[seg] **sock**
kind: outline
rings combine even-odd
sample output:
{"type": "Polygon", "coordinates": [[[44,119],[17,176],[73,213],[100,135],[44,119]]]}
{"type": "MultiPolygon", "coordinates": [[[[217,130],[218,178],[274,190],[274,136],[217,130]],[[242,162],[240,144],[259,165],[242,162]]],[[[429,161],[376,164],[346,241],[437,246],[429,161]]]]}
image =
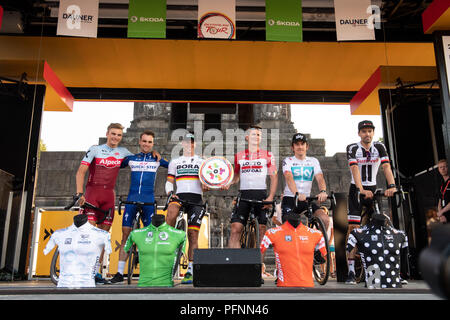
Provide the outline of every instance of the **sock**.
{"type": "Polygon", "coordinates": [[[193,271],[193,262],[191,261],[189,261],[187,271],[186,273],[191,273],[192,275],[193,271]]]}
{"type": "Polygon", "coordinates": [[[348,263],[349,272],[351,272],[355,273],[355,261],[350,259],[349,258],[348,263]]]}
{"type": "Polygon", "coordinates": [[[118,274],[119,272],[122,276],[123,275],[125,267],[126,261],[119,261],[118,264],[118,274]]]}

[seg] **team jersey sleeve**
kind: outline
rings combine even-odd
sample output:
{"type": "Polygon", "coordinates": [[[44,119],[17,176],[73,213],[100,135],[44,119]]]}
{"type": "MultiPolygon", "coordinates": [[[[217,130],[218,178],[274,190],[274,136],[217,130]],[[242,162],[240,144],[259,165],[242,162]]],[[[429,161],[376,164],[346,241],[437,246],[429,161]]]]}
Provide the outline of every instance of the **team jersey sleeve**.
{"type": "Polygon", "coordinates": [[[350,234],[348,238],[346,250],[348,251],[346,252],[351,252],[355,247],[357,243],[357,239],[354,235],[354,229],[350,234]]]}
{"type": "Polygon", "coordinates": [[[239,155],[235,154],[234,159],[234,172],[235,174],[239,174],[240,172],[240,165],[238,161],[238,156],[239,155]]]}
{"type": "Polygon", "coordinates": [[[112,252],[111,241],[111,237],[109,232],[107,232],[104,239],[104,249],[106,254],[111,254],[112,252]]]}
{"type": "Polygon", "coordinates": [[[355,144],[351,144],[349,145],[348,145],[346,150],[347,158],[349,166],[356,165],[357,165],[357,161],[356,156],[357,145],[355,144]]]}
{"type": "Polygon", "coordinates": [[[83,159],[82,158],[81,164],[89,166],[92,161],[95,157],[95,154],[96,146],[91,146],[86,153],[83,159]]]}
{"type": "Polygon", "coordinates": [[[314,159],[314,174],[323,174],[319,161],[315,158],[314,159]]]}
{"type": "Polygon", "coordinates": [[[43,251],[44,255],[47,255],[50,251],[51,253],[52,249],[56,246],[56,240],[57,234],[53,233],[50,238],[46,246],[43,251]]]}
{"type": "Polygon", "coordinates": [[[282,169],[283,173],[287,172],[291,172],[291,165],[289,161],[288,162],[288,158],[285,158],[282,163],[282,169]]]}
{"type": "Polygon", "coordinates": [[[131,232],[128,238],[124,247],[124,251],[127,252],[131,249],[132,246],[134,241],[133,238],[133,232],[131,232]]]}
{"type": "Polygon", "coordinates": [[[275,175],[277,172],[277,168],[275,158],[272,152],[268,151],[267,154],[267,160],[268,174],[271,175],[275,175]]]}
{"type": "Polygon", "coordinates": [[[161,158],[160,161],[160,166],[167,168],[168,168],[169,164],[169,161],[164,158],[161,158]]]}
{"type": "Polygon", "coordinates": [[[260,245],[260,249],[261,253],[264,253],[272,244],[271,234],[268,229],[265,234],[262,240],[260,245]]]}
{"type": "Polygon", "coordinates": [[[386,148],[383,143],[379,142],[376,142],[374,145],[375,147],[378,151],[381,163],[381,164],[388,163],[390,162],[388,154],[386,148]]]}
{"type": "Polygon", "coordinates": [[[318,233],[317,236],[317,242],[315,247],[315,251],[316,250],[320,251],[323,256],[325,256],[327,252],[326,251],[325,239],[321,233],[318,233]]]}
{"type": "Polygon", "coordinates": [[[121,164],[120,168],[124,168],[128,166],[130,160],[130,156],[126,156],[128,157],[125,157],[121,164]]]}
{"type": "Polygon", "coordinates": [[[168,165],[168,172],[167,177],[170,178],[175,179],[176,173],[176,166],[174,162],[175,161],[170,161],[170,163],[168,165]]]}

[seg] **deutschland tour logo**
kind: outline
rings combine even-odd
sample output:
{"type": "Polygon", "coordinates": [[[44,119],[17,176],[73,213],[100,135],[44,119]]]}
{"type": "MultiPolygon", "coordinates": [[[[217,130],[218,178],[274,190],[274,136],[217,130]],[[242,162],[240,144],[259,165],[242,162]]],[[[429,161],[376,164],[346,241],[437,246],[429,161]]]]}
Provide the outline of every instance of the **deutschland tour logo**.
{"type": "Polygon", "coordinates": [[[232,20],[224,14],[216,12],[205,13],[199,20],[198,29],[198,38],[214,38],[233,39],[235,32],[235,26],[232,20]]]}

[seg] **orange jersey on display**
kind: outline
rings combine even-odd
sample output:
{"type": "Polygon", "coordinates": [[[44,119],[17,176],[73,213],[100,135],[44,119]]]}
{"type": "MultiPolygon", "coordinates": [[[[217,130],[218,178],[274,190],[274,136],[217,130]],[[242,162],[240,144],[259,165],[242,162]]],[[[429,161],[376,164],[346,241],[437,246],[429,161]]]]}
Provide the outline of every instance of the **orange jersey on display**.
{"type": "Polygon", "coordinates": [[[285,222],[284,224],[278,227],[270,229],[266,232],[259,248],[263,254],[272,244],[274,250],[277,270],[277,286],[284,287],[314,287],[313,274],[313,262],[315,250],[320,250],[323,256],[326,254],[325,242],[321,232],[307,227],[301,223],[295,229],[289,222],[285,222]]]}

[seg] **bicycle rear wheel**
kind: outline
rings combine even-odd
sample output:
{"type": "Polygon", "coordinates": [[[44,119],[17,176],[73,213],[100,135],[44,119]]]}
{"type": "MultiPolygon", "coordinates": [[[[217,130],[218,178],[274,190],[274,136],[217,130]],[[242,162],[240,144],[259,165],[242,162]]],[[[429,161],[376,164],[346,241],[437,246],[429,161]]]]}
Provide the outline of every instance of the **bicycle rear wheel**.
{"type": "Polygon", "coordinates": [[[59,265],[59,251],[57,248],[54,253],[51,261],[50,272],[50,278],[53,284],[58,285],[60,268],[59,265]]]}
{"type": "Polygon", "coordinates": [[[319,230],[322,234],[325,244],[326,254],[322,257],[326,260],[321,263],[314,258],[313,270],[314,278],[320,285],[325,285],[329,277],[330,271],[330,260],[331,262],[330,250],[327,233],[324,225],[321,219],[317,217],[312,217],[309,223],[309,227],[313,229],[319,230]]]}

